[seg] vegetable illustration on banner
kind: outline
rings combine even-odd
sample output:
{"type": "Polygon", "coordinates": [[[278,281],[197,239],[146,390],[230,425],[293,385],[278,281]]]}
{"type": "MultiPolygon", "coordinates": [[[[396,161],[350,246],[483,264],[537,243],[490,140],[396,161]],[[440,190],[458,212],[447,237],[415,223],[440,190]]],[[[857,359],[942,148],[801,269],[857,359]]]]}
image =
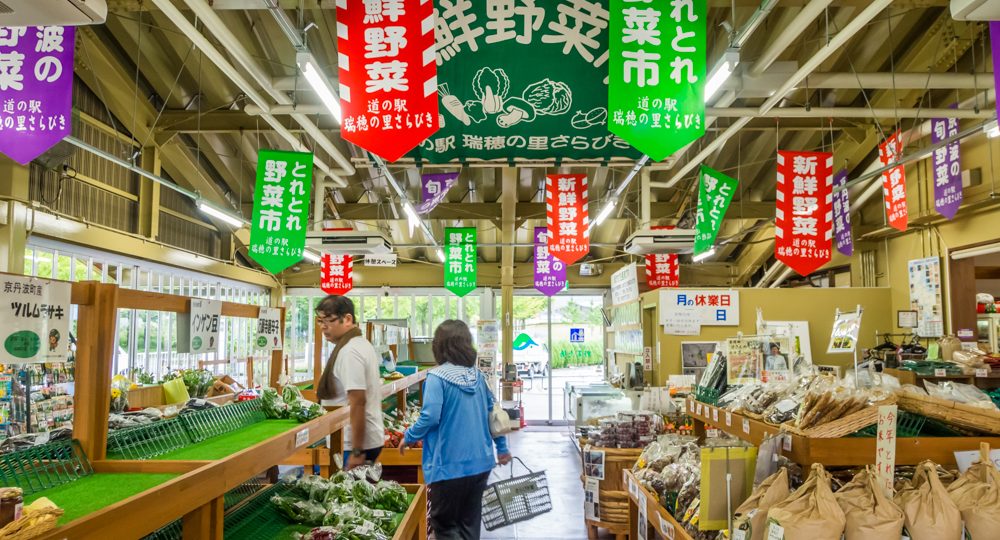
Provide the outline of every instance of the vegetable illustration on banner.
{"type": "Polygon", "coordinates": [[[802,276],[810,274],[828,262],[832,255],[832,175],[833,157],[832,153],[779,151],[777,159],[777,201],[775,225],[775,257],[802,276]]]}
{"type": "MultiPolygon", "coordinates": [[[[956,141],[936,149],[933,154],[935,209],[943,216],[949,219],[953,219],[962,202],[963,198],[960,158],[960,143],[956,141]]],[[[949,138],[955,136],[959,133],[959,123],[957,118],[938,119],[931,119],[931,133],[932,143],[936,144],[949,138]]]]}
{"type": "Polygon", "coordinates": [[[304,250],[311,190],[313,154],[275,150],[259,150],[253,213],[250,236],[249,256],[270,272],[276,274],[302,260],[304,250]]]}
{"type": "Polygon", "coordinates": [[[547,296],[552,296],[565,289],[567,284],[566,271],[566,264],[561,260],[551,256],[547,243],[548,239],[548,231],[546,227],[535,227],[534,232],[534,285],[535,289],[547,296]]]}
{"type": "Polygon", "coordinates": [[[426,214],[430,212],[439,204],[443,201],[446,196],[448,191],[454,186],[458,179],[459,173],[427,174],[422,175],[421,179],[422,187],[422,202],[415,208],[419,214],[426,214]]]}
{"type": "Polygon", "coordinates": [[[446,243],[444,247],[445,257],[444,268],[445,288],[458,296],[464,296],[476,288],[477,276],[477,232],[475,227],[450,227],[445,229],[445,235],[446,243]]]}
{"type": "MultiPolygon", "coordinates": [[[[901,231],[907,230],[908,212],[906,193],[905,168],[901,165],[882,173],[883,179],[883,190],[887,220],[890,226],[901,231]]],[[[902,145],[901,132],[898,131],[879,145],[879,157],[883,166],[896,162],[902,156],[902,145]]]]}
{"type": "Polygon", "coordinates": [[[435,41],[433,3],[425,0],[402,0],[382,1],[360,0],[337,0],[337,18],[341,109],[343,116],[341,131],[343,138],[389,161],[395,161],[438,130],[437,69],[434,59],[435,41]]]}
{"type": "Polygon", "coordinates": [[[501,1],[441,0],[434,2],[434,10],[441,119],[441,129],[426,140],[411,154],[416,159],[439,163],[473,158],[487,160],[569,158],[637,158],[640,154],[626,142],[608,131],[608,116],[609,14],[606,3],[592,0],[505,0],[501,1]]]}
{"type": "Polygon", "coordinates": [[[847,169],[845,168],[840,170],[834,175],[833,186],[835,190],[841,189],[833,194],[834,236],[837,250],[843,254],[849,256],[853,255],[853,240],[851,232],[849,192],[845,187],[847,182],[847,169]]]}
{"type": "Polygon", "coordinates": [[[327,253],[322,255],[321,266],[321,288],[325,293],[333,295],[344,295],[353,289],[353,256],[344,254],[331,254],[327,253]]]}
{"type": "Polygon", "coordinates": [[[548,246],[550,254],[568,264],[572,264],[589,252],[589,196],[587,175],[582,174],[573,175],[546,175],[546,215],[548,231],[548,246]]]}
{"type": "Polygon", "coordinates": [[[13,275],[5,275],[2,280],[3,288],[0,304],[0,336],[3,346],[0,364],[25,363],[64,362],[68,359],[70,337],[69,326],[71,293],[71,285],[67,282],[51,281],[13,275]]]}
{"type": "MultiPolygon", "coordinates": [[[[679,262],[677,254],[650,254],[645,256],[645,270],[647,286],[651,289],[655,289],[663,287],[679,287],[679,262]]],[[[674,227],[668,226],[651,227],[656,230],[672,229],[674,227]]]]}
{"type": "Polygon", "coordinates": [[[696,255],[712,250],[724,216],[736,190],[737,180],[703,165],[700,169],[698,208],[696,218],[696,233],[693,252],[696,255]]]}
{"type": "Polygon", "coordinates": [[[0,70],[0,151],[21,165],[26,165],[71,133],[72,98],[75,42],[75,28],[71,26],[29,26],[25,27],[0,27],[0,56],[2,63],[0,70]]]}
{"type": "Polygon", "coordinates": [[[608,105],[610,119],[609,130],[649,156],[653,161],[660,161],[705,134],[704,90],[706,79],[706,2],[636,2],[632,0],[610,0],[610,55],[608,105]]]}

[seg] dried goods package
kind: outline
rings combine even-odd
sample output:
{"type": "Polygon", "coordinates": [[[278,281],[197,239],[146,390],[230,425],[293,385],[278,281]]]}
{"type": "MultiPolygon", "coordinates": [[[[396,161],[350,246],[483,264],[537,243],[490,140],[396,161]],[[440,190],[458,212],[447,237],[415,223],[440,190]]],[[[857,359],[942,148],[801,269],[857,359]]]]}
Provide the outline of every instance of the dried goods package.
{"type": "Polygon", "coordinates": [[[846,516],[845,540],[898,540],[901,536],[904,520],[903,512],[892,500],[885,495],[878,483],[876,475],[870,466],[857,474],[852,480],[834,494],[846,516]]]}
{"type": "Polygon", "coordinates": [[[960,540],[962,536],[962,518],[958,508],[953,501],[938,477],[936,464],[928,460],[919,464],[915,472],[912,482],[897,494],[896,503],[904,510],[905,524],[911,540],[960,540]]]}
{"type": "Polygon", "coordinates": [[[798,540],[802,539],[815,540],[840,540],[845,528],[845,516],[831,490],[830,477],[821,464],[813,464],[810,476],[803,485],[785,500],[771,507],[768,513],[766,539],[771,540],[798,540]]]}
{"type": "Polygon", "coordinates": [[[762,540],[766,538],[765,534],[768,510],[774,505],[788,498],[790,491],[788,481],[788,473],[786,468],[781,468],[777,472],[763,480],[759,486],[753,490],[751,496],[738,507],[734,515],[733,526],[735,531],[734,538],[741,538],[745,540],[762,540]]]}
{"type": "Polygon", "coordinates": [[[985,443],[981,443],[981,460],[974,464],[946,489],[961,513],[968,534],[971,540],[987,540],[999,537],[1000,529],[1000,473],[989,457],[989,446],[985,443]]]}

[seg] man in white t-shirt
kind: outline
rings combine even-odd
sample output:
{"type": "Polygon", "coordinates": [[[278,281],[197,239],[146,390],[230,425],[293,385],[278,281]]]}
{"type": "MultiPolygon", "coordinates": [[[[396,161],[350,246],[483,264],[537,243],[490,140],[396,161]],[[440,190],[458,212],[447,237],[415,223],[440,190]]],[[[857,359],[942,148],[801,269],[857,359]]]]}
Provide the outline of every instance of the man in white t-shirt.
{"type": "Polygon", "coordinates": [[[379,372],[381,359],[372,346],[363,336],[357,325],[353,301],[343,296],[331,295],[323,299],[316,309],[317,320],[325,339],[336,345],[323,372],[317,391],[323,405],[350,405],[350,423],[344,434],[344,444],[349,453],[346,459],[345,470],[376,461],[384,445],[383,413],[381,407],[381,392],[382,382],[379,372]]]}

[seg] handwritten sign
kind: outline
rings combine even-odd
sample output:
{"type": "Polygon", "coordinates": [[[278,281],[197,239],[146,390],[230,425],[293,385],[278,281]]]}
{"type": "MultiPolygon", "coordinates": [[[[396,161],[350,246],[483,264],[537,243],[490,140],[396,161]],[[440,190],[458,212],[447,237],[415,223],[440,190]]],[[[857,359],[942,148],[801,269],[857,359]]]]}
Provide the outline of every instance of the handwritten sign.
{"type": "Polygon", "coordinates": [[[739,326],[739,291],[723,289],[661,289],[660,294],[660,324],[669,325],[677,321],[694,323],[704,326],[739,326]]]}
{"type": "Polygon", "coordinates": [[[177,347],[179,353],[193,353],[197,354],[213,352],[218,349],[219,333],[222,305],[221,301],[202,299],[191,299],[189,313],[178,314],[177,331],[177,347]]]}
{"type": "Polygon", "coordinates": [[[876,447],[876,461],[877,477],[880,484],[888,497],[892,497],[896,448],[896,421],[898,412],[896,405],[887,405],[878,407],[878,417],[876,447]]]}
{"type": "Polygon", "coordinates": [[[273,308],[261,307],[259,313],[257,320],[257,330],[254,345],[255,349],[267,351],[282,349],[282,341],[280,321],[281,311],[277,308],[273,308]]]}
{"type": "Polygon", "coordinates": [[[0,363],[22,363],[65,362],[68,356],[70,305],[71,288],[68,282],[49,281],[6,274],[3,278],[3,292],[0,304],[0,336],[3,346],[0,363]]]}

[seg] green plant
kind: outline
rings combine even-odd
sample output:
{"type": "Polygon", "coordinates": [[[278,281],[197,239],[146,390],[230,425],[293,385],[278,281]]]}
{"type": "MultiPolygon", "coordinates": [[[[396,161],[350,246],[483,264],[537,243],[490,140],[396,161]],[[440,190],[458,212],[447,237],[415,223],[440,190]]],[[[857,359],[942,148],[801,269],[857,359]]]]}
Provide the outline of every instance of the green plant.
{"type": "Polygon", "coordinates": [[[130,369],[130,374],[133,380],[139,384],[146,385],[150,385],[154,384],[155,380],[154,375],[150,372],[142,368],[135,367],[130,369]]]}

